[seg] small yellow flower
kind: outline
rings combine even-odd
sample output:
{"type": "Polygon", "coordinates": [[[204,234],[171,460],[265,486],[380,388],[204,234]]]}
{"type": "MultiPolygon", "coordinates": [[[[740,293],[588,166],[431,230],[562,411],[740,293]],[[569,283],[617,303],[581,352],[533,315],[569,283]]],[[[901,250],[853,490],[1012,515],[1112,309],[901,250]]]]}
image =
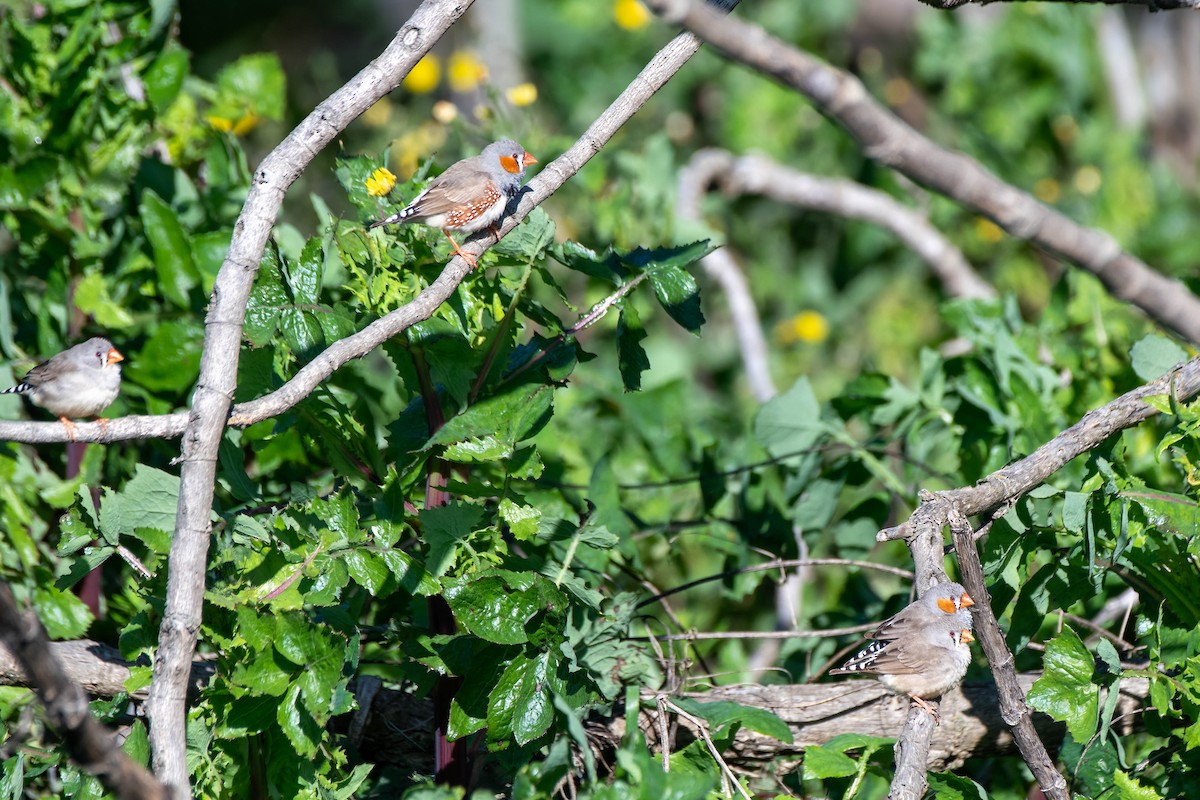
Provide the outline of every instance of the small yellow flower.
{"type": "Polygon", "coordinates": [[[616,0],[613,9],[614,19],[619,26],[627,30],[636,30],[645,26],[650,22],[652,15],[644,5],[638,0],[616,0]]]}
{"type": "Polygon", "coordinates": [[[419,94],[428,93],[436,88],[440,80],[441,70],[440,59],[432,53],[427,53],[420,61],[415,64],[403,80],[402,85],[411,92],[419,94]]]}
{"type": "Polygon", "coordinates": [[[465,93],[474,90],[487,76],[487,70],[484,64],[470,51],[457,51],[450,56],[447,70],[448,80],[453,91],[460,93],[465,93]]]}
{"type": "Polygon", "coordinates": [[[380,167],[375,170],[370,177],[367,178],[365,182],[368,194],[373,197],[381,197],[389,193],[394,187],[396,183],[396,176],[386,168],[380,167]]]}
{"type": "Polygon", "coordinates": [[[1033,189],[1034,195],[1040,200],[1051,205],[1059,199],[1061,192],[1061,188],[1059,182],[1052,178],[1042,178],[1035,183],[1033,189]]]}
{"type": "Polygon", "coordinates": [[[507,90],[506,95],[509,102],[518,107],[526,107],[536,102],[538,95],[537,87],[532,82],[525,82],[507,90]]]}
{"type": "Polygon", "coordinates": [[[233,121],[224,117],[208,116],[205,118],[212,128],[221,133],[229,133],[233,128],[233,121]]]}
{"type": "Polygon", "coordinates": [[[813,344],[823,342],[829,335],[829,325],[827,320],[821,313],[811,310],[806,310],[780,324],[776,330],[776,339],[783,344],[790,344],[801,342],[813,344]]]}
{"type": "Polygon", "coordinates": [[[981,217],[976,219],[976,233],[984,242],[995,243],[1000,241],[1003,237],[1003,230],[993,222],[987,219],[981,217]]]}

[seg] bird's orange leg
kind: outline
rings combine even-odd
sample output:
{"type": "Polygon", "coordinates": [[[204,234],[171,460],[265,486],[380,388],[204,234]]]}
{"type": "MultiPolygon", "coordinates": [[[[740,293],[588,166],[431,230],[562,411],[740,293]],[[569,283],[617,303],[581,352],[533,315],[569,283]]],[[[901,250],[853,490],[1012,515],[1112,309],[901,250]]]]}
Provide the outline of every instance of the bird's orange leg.
{"type": "Polygon", "coordinates": [[[462,251],[458,244],[448,231],[443,230],[443,233],[452,245],[454,252],[461,257],[474,269],[477,265],[476,259],[462,251]]]}
{"type": "Polygon", "coordinates": [[[940,716],[937,709],[929,704],[923,699],[914,695],[910,695],[912,700],[912,704],[920,708],[932,716],[935,724],[936,725],[940,724],[940,716]]]}
{"type": "Polygon", "coordinates": [[[77,428],[74,422],[65,417],[60,417],[59,420],[65,428],[69,441],[73,442],[77,440],[77,428]]]}

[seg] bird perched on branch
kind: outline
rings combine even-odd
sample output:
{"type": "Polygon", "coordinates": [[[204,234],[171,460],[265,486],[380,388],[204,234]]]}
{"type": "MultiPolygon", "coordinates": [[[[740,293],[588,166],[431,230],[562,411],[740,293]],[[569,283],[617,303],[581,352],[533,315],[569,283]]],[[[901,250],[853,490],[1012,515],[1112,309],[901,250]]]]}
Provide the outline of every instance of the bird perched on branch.
{"type": "Polygon", "coordinates": [[[416,222],[441,229],[451,243],[455,252],[475,268],[476,260],[463,252],[451,231],[469,235],[499,222],[510,199],[518,194],[527,165],[538,163],[536,159],[517,142],[506,139],[489,144],[481,154],[455,163],[435,179],[403,210],[370,224],[369,228],[408,222],[416,222]]]}
{"type": "Polygon", "coordinates": [[[33,367],[18,384],[0,392],[23,394],[34,404],[57,416],[66,429],[69,440],[75,441],[75,426],[71,419],[96,416],[114,401],[119,391],[121,376],[120,362],[124,358],[106,338],[96,337],[68,349],[33,367]]]}
{"type": "Polygon", "coordinates": [[[884,622],[866,638],[874,641],[830,674],[874,674],[887,687],[898,694],[908,695],[914,703],[937,719],[937,712],[924,701],[939,696],[960,683],[972,658],[968,644],[973,641],[971,615],[966,609],[974,603],[962,585],[951,582],[944,582],[931,588],[918,600],[884,622]]]}

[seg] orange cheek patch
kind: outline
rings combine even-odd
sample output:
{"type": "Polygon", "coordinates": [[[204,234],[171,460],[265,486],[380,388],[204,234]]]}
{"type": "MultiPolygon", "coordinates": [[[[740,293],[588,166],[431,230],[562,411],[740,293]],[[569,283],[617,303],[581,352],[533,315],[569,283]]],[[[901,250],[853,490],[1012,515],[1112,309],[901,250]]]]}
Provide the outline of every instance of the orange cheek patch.
{"type": "Polygon", "coordinates": [[[937,601],[937,606],[944,612],[950,614],[956,613],[957,610],[951,600],[944,598],[939,598],[937,601]]]}
{"type": "Polygon", "coordinates": [[[518,173],[520,171],[520,167],[516,159],[512,156],[505,155],[500,157],[500,162],[503,168],[507,171],[514,174],[518,173]]]}

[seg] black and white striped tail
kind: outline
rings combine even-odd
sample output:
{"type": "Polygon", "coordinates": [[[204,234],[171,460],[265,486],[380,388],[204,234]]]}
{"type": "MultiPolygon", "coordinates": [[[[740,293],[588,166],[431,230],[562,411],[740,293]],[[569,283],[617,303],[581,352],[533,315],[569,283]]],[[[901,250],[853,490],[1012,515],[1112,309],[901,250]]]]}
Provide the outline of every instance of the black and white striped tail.
{"type": "Polygon", "coordinates": [[[29,384],[24,382],[20,382],[14,386],[6,389],[0,390],[0,394],[13,393],[22,394],[31,391],[34,387],[29,384]]]}
{"type": "Polygon", "coordinates": [[[873,641],[863,649],[837,669],[831,670],[830,674],[841,674],[861,672],[870,670],[887,647],[888,642],[873,641]]]}
{"type": "Polygon", "coordinates": [[[415,213],[413,206],[409,206],[396,213],[385,218],[371,223],[367,229],[372,229],[386,225],[403,223],[415,213]]]}

